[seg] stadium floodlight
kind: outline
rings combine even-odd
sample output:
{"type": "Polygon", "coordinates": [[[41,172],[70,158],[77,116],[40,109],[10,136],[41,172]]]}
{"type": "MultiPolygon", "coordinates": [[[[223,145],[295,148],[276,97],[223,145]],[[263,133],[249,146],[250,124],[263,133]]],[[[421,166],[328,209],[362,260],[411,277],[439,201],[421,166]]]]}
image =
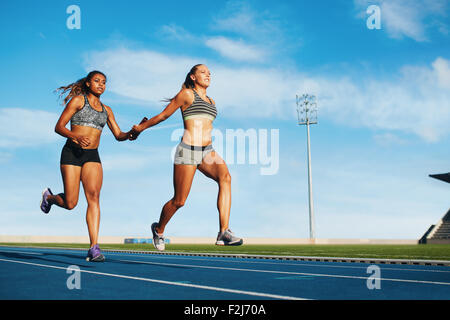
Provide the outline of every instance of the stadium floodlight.
{"type": "Polygon", "coordinates": [[[307,155],[308,177],[309,208],[310,235],[310,238],[313,242],[315,239],[315,233],[314,210],[312,188],[311,162],[310,141],[310,131],[309,126],[312,124],[317,124],[317,107],[316,98],[314,95],[304,94],[301,96],[296,95],[296,99],[298,118],[298,125],[305,125],[307,130],[307,155]]]}

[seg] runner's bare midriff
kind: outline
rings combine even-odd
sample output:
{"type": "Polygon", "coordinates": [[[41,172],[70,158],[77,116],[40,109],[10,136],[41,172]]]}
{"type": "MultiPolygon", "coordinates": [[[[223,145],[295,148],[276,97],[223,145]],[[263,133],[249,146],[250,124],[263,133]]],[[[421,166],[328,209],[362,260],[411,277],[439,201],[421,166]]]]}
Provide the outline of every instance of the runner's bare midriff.
{"type": "Polygon", "coordinates": [[[213,128],[212,123],[210,119],[198,117],[199,118],[184,120],[184,127],[185,129],[183,137],[183,142],[189,145],[196,146],[206,146],[212,143],[211,133],[213,128]]]}
{"type": "MultiPolygon", "coordinates": [[[[88,138],[90,141],[90,145],[86,147],[83,148],[85,149],[97,149],[99,145],[102,131],[97,129],[85,126],[73,125],[71,125],[71,131],[77,135],[83,136],[88,138]]],[[[77,140],[72,140],[77,144],[79,144],[77,140]]]]}

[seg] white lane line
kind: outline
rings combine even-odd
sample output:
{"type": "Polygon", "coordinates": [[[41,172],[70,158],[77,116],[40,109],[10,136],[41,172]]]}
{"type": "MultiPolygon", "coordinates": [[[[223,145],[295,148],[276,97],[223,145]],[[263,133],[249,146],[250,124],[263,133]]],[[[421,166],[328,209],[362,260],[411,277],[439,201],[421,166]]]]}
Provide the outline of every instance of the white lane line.
{"type": "Polygon", "coordinates": [[[0,252],[9,253],[17,253],[24,254],[39,255],[43,255],[43,253],[31,252],[20,251],[6,250],[0,250],[0,252]]]}
{"type": "MultiPolygon", "coordinates": [[[[213,269],[220,270],[253,272],[264,273],[286,274],[293,275],[301,275],[322,277],[343,278],[356,279],[360,279],[367,280],[368,277],[340,275],[323,274],[292,272],[285,271],[267,270],[250,269],[242,268],[218,267],[212,266],[188,265],[167,263],[149,262],[130,260],[118,260],[125,262],[131,262],[145,264],[167,266],[190,267],[194,268],[213,269]]],[[[387,281],[399,282],[418,283],[440,285],[450,285],[450,282],[441,282],[420,280],[398,279],[384,278],[380,278],[380,280],[387,281]]]]}
{"type": "MultiPolygon", "coordinates": [[[[367,269],[367,266],[352,266],[330,265],[325,262],[322,264],[293,263],[286,262],[281,262],[283,266],[303,266],[310,267],[333,268],[367,269]]],[[[450,270],[442,270],[422,269],[400,268],[396,268],[388,267],[382,264],[376,264],[374,265],[378,265],[382,271],[386,270],[395,271],[428,272],[429,273],[450,273],[450,270]]],[[[165,255],[157,256],[149,255],[145,258],[156,259],[186,260],[197,261],[208,261],[217,262],[218,260],[206,258],[205,259],[190,257],[186,257],[165,255]]],[[[277,265],[281,264],[276,262],[262,261],[246,261],[242,260],[238,263],[247,264],[254,264],[277,265]]],[[[44,253],[28,252],[22,251],[0,250],[0,252],[10,252],[35,255],[44,255],[44,253]]],[[[110,252],[108,253],[114,255],[127,256],[131,256],[135,257],[137,253],[130,253],[110,252]]],[[[237,261],[224,260],[220,260],[221,262],[230,263],[234,263],[237,261]]]]}
{"type": "MultiPolygon", "coordinates": [[[[214,291],[223,292],[246,295],[268,298],[276,299],[289,300],[309,300],[304,298],[288,296],[265,293],[232,289],[209,286],[199,285],[189,283],[168,281],[155,279],[146,278],[138,277],[116,274],[99,272],[87,270],[80,269],[80,273],[81,272],[100,275],[118,278],[137,280],[142,281],[163,284],[177,286],[194,288],[214,291]]],[[[23,264],[42,267],[63,270],[67,270],[68,268],[57,266],[41,264],[20,261],[5,259],[0,259],[0,261],[23,264]]]]}
{"type": "MultiPolygon", "coordinates": [[[[252,261],[247,261],[241,260],[237,263],[248,264],[258,264],[271,265],[294,266],[319,267],[328,268],[341,268],[358,269],[362,269],[366,270],[368,266],[351,266],[333,265],[329,265],[324,262],[324,264],[314,264],[298,263],[280,262],[252,261]]],[[[236,261],[225,260],[193,258],[185,257],[163,255],[159,256],[150,256],[150,255],[145,258],[156,259],[164,259],[181,260],[204,261],[219,262],[232,263],[236,263],[236,261]]],[[[404,271],[420,272],[441,273],[450,273],[450,270],[437,270],[402,268],[391,268],[381,264],[374,263],[373,265],[378,265],[381,270],[404,271]]],[[[113,252],[112,255],[128,256],[132,256],[136,257],[136,254],[130,253],[131,254],[113,252]]]]}

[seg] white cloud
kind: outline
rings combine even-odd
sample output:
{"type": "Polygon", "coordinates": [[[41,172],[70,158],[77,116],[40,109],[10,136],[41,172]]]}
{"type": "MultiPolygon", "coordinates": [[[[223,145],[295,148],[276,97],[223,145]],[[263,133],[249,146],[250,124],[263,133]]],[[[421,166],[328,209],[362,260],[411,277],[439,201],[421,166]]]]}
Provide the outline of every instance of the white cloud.
{"type": "Polygon", "coordinates": [[[403,36],[409,37],[417,41],[426,41],[424,26],[421,21],[419,8],[414,4],[408,3],[404,1],[393,1],[391,2],[382,2],[381,6],[382,18],[388,32],[394,38],[400,38],[403,36]]]}
{"type": "Polygon", "coordinates": [[[159,34],[168,39],[175,40],[179,42],[195,42],[206,46],[216,51],[222,56],[234,61],[247,62],[266,62],[269,57],[273,58],[283,52],[297,46],[300,41],[295,30],[297,26],[284,24],[283,13],[275,12],[280,10],[262,11],[254,10],[247,2],[238,0],[226,1],[223,9],[216,15],[211,17],[212,22],[208,27],[209,31],[218,32],[220,35],[195,35],[188,31],[183,27],[175,23],[171,23],[163,26],[159,29],[159,34]],[[295,40],[287,40],[290,34],[295,34],[295,40]],[[227,36],[222,36],[224,32],[227,36]]]}
{"type": "Polygon", "coordinates": [[[54,132],[54,127],[58,118],[58,114],[44,111],[18,108],[0,108],[0,147],[5,147],[10,148],[36,145],[54,142],[58,140],[58,136],[54,132]]]}
{"type": "Polygon", "coordinates": [[[450,66],[449,61],[442,58],[438,58],[433,62],[432,67],[433,65],[433,70],[437,77],[437,83],[441,88],[446,89],[450,89],[450,66]]]}
{"type": "Polygon", "coordinates": [[[206,40],[205,45],[219,52],[223,56],[230,59],[238,61],[259,62],[263,61],[266,55],[266,54],[263,50],[253,46],[247,44],[242,41],[236,41],[223,37],[214,37],[206,40]]]}
{"type": "Polygon", "coordinates": [[[226,8],[222,10],[222,13],[214,19],[213,28],[220,30],[224,30],[238,33],[253,34],[258,30],[257,26],[257,20],[255,16],[255,12],[250,9],[249,5],[244,2],[238,1],[230,1],[226,3],[226,8]]]}
{"type": "Polygon", "coordinates": [[[377,134],[373,137],[376,143],[379,145],[386,147],[394,145],[404,145],[408,143],[406,140],[399,137],[398,136],[391,133],[384,133],[382,134],[377,134]]]}
{"type": "Polygon", "coordinates": [[[235,117],[292,119],[295,115],[295,95],[307,92],[314,94],[319,98],[319,116],[341,124],[385,130],[397,130],[405,133],[414,134],[429,142],[435,142],[450,132],[447,124],[450,120],[450,93],[448,89],[450,74],[449,61],[443,58],[437,58],[428,66],[405,66],[389,79],[372,79],[368,76],[364,79],[353,80],[345,77],[324,77],[306,75],[294,70],[285,70],[265,68],[233,68],[195,58],[168,56],[154,51],[133,51],[126,49],[119,49],[88,54],[89,63],[97,66],[108,73],[110,89],[115,93],[153,103],[159,102],[157,109],[161,109],[160,99],[172,96],[179,90],[185,75],[192,66],[200,61],[207,63],[212,73],[212,85],[208,92],[216,101],[221,117],[235,117]]]}
{"type": "Polygon", "coordinates": [[[99,69],[107,73],[108,77],[108,90],[123,96],[141,100],[155,104],[160,105],[162,99],[172,97],[175,92],[178,92],[188,72],[193,65],[204,62],[198,59],[165,55],[154,51],[142,50],[138,51],[134,51],[123,48],[109,50],[89,53],[85,58],[85,66],[86,70],[99,69]]]}
{"type": "Polygon", "coordinates": [[[270,58],[275,59],[278,57],[286,59],[284,53],[296,49],[301,45],[302,41],[300,37],[302,33],[297,25],[287,22],[286,17],[286,10],[284,6],[272,7],[271,10],[255,10],[247,1],[239,0],[227,1],[224,7],[217,15],[212,17],[211,30],[227,35],[226,39],[219,36],[214,39],[214,46],[218,45],[218,49],[222,55],[240,61],[252,61],[265,62],[270,58]],[[238,56],[242,54],[241,58],[238,56]]]}
{"type": "Polygon", "coordinates": [[[157,110],[161,110],[161,99],[171,97],[179,91],[187,73],[194,64],[201,63],[206,63],[212,72],[213,85],[208,93],[219,102],[217,107],[227,111],[225,115],[253,116],[265,118],[275,116],[282,118],[286,110],[286,101],[293,98],[289,96],[294,94],[297,82],[292,73],[272,69],[250,68],[228,68],[218,64],[210,63],[202,58],[179,57],[166,55],[153,51],[136,51],[120,48],[120,49],[89,53],[86,57],[86,70],[91,70],[95,66],[108,75],[108,90],[112,91],[117,94],[144,101],[154,106],[156,104],[157,110]]]}
{"type": "Polygon", "coordinates": [[[162,36],[170,38],[179,41],[198,41],[199,39],[184,28],[183,27],[173,23],[170,23],[172,24],[162,26],[159,31],[162,36]]]}
{"type": "Polygon", "coordinates": [[[405,67],[400,70],[399,74],[388,80],[376,80],[370,79],[362,80],[360,85],[348,79],[315,79],[316,87],[309,85],[305,85],[305,91],[315,91],[321,100],[318,104],[322,107],[319,113],[339,123],[368,128],[397,131],[414,134],[429,142],[435,142],[450,132],[447,124],[450,119],[450,92],[439,86],[446,74],[450,74],[446,69],[442,67],[443,63],[435,63],[438,59],[429,67],[405,67]]]}
{"type": "Polygon", "coordinates": [[[228,1],[225,6],[216,17],[213,18],[213,23],[211,27],[216,30],[230,32],[245,36],[253,40],[260,41],[264,41],[269,39],[273,42],[279,41],[282,35],[280,21],[282,21],[275,11],[259,11],[255,10],[245,1],[228,1]]]}
{"type": "Polygon", "coordinates": [[[116,154],[114,155],[108,155],[102,156],[102,163],[104,171],[133,171],[140,170],[146,166],[149,162],[148,157],[124,154],[116,154]]]}
{"type": "Polygon", "coordinates": [[[444,35],[449,31],[445,20],[448,1],[444,0],[380,0],[376,1],[362,0],[355,0],[354,2],[358,11],[360,11],[359,17],[367,18],[365,11],[368,6],[375,4],[380,6],[381,12],[381,17],[382,29],[385,29],[389,36],[393,38],[399,39],[407,37],[419,42],[428,40],[427,30],[431,28],[435,28],[444,35]]]}
{"type": "Polygon", "coordinates": [[[448,59],[438,58],[429,66],[406,66],[400,69],[398,74],[387,80],[362,79],[357,83],[346,78],[336,79],[313,79],[301,87],[306,91],[310,91],[319,96],[320,114],[339,123],[355,126],[387,130],[393,130],[416,135],[429,142],[436,142],[442,137],[450,133],[447,123],[450,121],[450,91],[445,87],[447,84],[446,80],[450,75],[448,67],[448,59]]]}

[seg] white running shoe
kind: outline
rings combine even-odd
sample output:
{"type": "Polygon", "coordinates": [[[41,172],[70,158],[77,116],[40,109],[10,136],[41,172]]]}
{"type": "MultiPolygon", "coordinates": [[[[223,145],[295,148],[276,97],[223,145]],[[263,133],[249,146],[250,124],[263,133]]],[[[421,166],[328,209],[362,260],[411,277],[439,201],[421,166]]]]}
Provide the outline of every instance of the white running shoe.
{"type": "Polygon", "coordinates": [[[230,229],[227,229],[223,232],[219,232],[218,235],[215,245],[231,246],[238,246],[243,244],[243,239],[238,237],[234,236],[230,229]]]}
{"type": "Polygon", "coordinates": [[[157,224],[156,222],[151,225],[151,228],[153,236],[153,244],[156,249],[160,251],[164,251],[165,249],[165,240],[163,236],[163,235],[157,233],[156,230],[158,223],[157,224]]]}

